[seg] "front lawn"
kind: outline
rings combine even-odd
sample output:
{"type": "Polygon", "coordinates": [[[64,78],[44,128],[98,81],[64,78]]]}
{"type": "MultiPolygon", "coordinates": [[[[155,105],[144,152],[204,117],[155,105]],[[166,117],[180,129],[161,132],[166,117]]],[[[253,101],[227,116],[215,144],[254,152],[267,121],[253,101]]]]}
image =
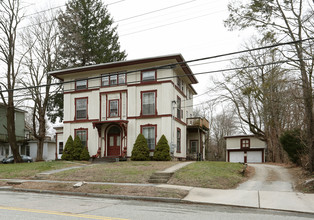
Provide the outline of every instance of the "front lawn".
{"type": "Polygon", "coordinates": [[[78,166],[78,164],[76,163],[71,163],[64,161],[53,161],[49,162],[38,162],[28,163],[8,164],[0,164],[0,179],[21,178],[29,178],[33,177],[37,174],[45,171],[59,169],[74,166],[78,166]]]}
{"type": "Polygon", "coordinates": [[[147,161],[125,161],[127,162],[110,163],[98,164],[78,169],[69,170],[59,173],[54,174],[49,176],[50,179],[57,180],[75,180],[79,181],[102,182],[107,182],[130,183],[146,183],[152,174],[156,171],[161,171],[180,162],[169,162],[147,161]]]}
{"type": "Polygon", "coordinates": [[[211,162],[205,161],[207,162],[199,162],[193,163],[181,169],[174,174],[168,183],[169,184],[190,186],[220,189],[227,189],[236,187],[240,183],[244,181],[245,179],[240,172],[243,168],[243,165],[238,163],[216,162],[211,162]]]}

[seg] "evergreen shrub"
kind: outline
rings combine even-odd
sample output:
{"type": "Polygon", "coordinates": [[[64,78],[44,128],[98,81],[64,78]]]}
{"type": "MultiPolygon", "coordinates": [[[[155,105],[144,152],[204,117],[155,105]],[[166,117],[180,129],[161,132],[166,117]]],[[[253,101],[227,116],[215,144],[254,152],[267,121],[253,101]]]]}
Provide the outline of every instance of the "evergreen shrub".
{"type": "Polygon", "coordinates": [[[147,142],[143,134],[139,134],[133,146],[132,154],[131,156],[131,160],[136,161],[146,161],[150,160],[149,154],[149,150],[147,142]]]}

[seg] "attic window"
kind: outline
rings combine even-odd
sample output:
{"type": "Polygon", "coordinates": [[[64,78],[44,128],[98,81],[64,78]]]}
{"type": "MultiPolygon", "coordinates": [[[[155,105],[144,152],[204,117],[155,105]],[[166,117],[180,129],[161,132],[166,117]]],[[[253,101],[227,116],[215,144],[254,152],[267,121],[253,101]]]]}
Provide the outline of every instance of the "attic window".
{"type": "Polygon", "coordinates": [[[152,81],[156,80],[156,72],[155,70],[151,70],[149,71],[143,71],[141,77],[142,75],[142,81],[152,81]]]}
{"type": "Polygon", "coordinates": [[[87,89],[87,80],[80,80],[76,81],[76,90],[80,90],[87,89]]]}

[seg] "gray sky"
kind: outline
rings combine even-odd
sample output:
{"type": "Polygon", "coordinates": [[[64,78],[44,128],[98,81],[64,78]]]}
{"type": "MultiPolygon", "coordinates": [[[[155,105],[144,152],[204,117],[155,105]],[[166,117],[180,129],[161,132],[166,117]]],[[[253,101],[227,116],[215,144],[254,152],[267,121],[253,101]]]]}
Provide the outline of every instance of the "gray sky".
{"type": "MultiPolygon", "coordinates": [[[[231,32],[226,29],[223,24],[223,20],[227,18],[228,14],[227,7],[229,0],[160,0],[156,1],[150,0],[107,0],[108,9],[118,26],[118,32],[122,49],[126,51],[128,55],[127,59],[133,59],[177,53],[181,53],[186,60],[188,60],[220,54],[239,50],[241,43],[245,37],[245,32],[231,32]]],[[[57,11],[66,7],[59,7],[65,5],[66,0],[24,0],[25,3],[31,5],[27,9],[26,15],[36,12],[50,8],[57,7],[57,11]]],[[[203,65],[190,65],[194,73],[219,69],[223,69],[229,65],[228,62],[220,62],[203,65]]],[[[202,95],[207,89],[211,75],[196,76],[200,83],[194,86],[197,92],[202,95]]],[[[195,97],[194,103],[199,103],[203,101],[206,96],[195,97]]],[[[222,59],[227,59],[232,57],[226,57],[222,59]]]]}

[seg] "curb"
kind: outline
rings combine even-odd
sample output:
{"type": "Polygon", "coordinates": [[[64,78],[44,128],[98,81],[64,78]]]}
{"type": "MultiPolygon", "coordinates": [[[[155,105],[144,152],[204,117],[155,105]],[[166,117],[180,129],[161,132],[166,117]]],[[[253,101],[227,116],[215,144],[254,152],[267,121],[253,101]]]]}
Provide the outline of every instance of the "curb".
{"type": "Polygon", "coordinates": [[[89,193],[75,192],[61,191],[43,190],[31,189],[11,188],[5,187],[7,188],[1,188],[0,186],[0,191],[4,191],[23,192],[35,193],[56,194],[60,195],[79,196],[89,197],[100,198],[114,199],[127,200],[132,200],[153,201],[158,202],[179,203],[187,203],[181,199],[172,198],[154,197],[136,196],[116,195],[105,194],[89,193]]]}

